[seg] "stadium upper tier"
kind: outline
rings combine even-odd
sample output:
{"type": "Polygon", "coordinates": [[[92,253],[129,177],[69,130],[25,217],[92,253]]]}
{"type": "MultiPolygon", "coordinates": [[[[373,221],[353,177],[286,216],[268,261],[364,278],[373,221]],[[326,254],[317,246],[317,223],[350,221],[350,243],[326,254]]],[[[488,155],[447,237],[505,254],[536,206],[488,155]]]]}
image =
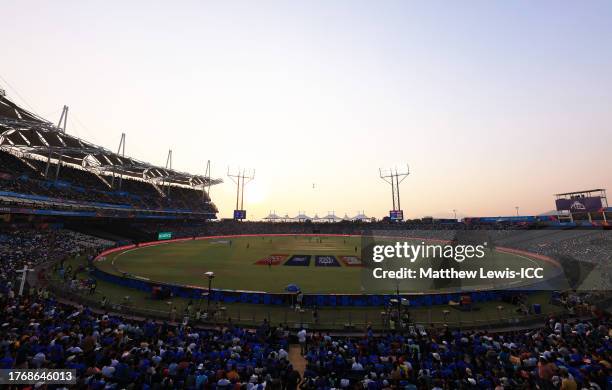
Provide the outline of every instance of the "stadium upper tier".
{"type": "Polygon", "coordinates": [[[23,109],[5,97],[0,96],[0,190],[4,199],[19,200],[19,195],[28,195],[27,200],[57,204],[65,201],[89,207],[127,207],[140,210],[156,210],[205,213],[214,218],[217,210],[206,193],[208,187],[222,182],[222,180],[159,167],[115,153],[65,133],[61,128],[23,109]]]}

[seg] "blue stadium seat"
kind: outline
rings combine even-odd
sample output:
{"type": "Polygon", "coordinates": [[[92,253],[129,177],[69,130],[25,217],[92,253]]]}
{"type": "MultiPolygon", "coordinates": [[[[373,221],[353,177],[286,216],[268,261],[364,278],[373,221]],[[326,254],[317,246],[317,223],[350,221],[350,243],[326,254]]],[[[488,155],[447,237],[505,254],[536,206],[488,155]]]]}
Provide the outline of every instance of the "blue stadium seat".
{"type": "Polygon", "coordinates": [[[446,303],[444,302],[445,298],[445,295],[437,294],[434,297],[434,304],[436,305],[440,305],[446,303]]]}

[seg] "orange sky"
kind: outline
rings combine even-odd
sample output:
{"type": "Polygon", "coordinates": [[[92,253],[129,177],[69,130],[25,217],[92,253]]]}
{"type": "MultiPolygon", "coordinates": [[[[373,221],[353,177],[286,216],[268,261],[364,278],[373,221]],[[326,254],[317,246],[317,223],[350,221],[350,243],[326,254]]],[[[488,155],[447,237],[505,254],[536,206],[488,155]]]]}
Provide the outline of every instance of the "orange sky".
{"type": "MultiPolygon", "coordinates": [[[[273,209],[279,214],[316,213],[356,214],[360,210],[380,218],[391,208],[390,186],[378,178],[378,169],[409,163],[413,174],[402,184],[402,205],[407,217],[459,215],[512,215],[518,205],[523,215],[544,212],[554,208],[553,193],[612,186],[612,109],[612,3],[595,1],[588,4],[476,1],[469,5],[445,2],[310,2],[306,4],[267,1],[222,3],[214,2],[37,2],[22,1],[5,4],[0,32],[4,38],[0,85],[11,98],[56,122],[63,104],[70,105],[68,132],[114,150],[122,132],[127,132],[127,154],[163,166],[169,148],[173,148],[174,168],[203,174],[206,160],[212,160],[214,175],[224,177],[228,166],[257,168],[256,180],[247,186],[246,199],[250,218],[260,219],[273,209]]],[[[231,216],[235,200],[235,185],[225,177],[226,183],[213,188],[213,200],[219,205],[221,218],[231,216]]]]}

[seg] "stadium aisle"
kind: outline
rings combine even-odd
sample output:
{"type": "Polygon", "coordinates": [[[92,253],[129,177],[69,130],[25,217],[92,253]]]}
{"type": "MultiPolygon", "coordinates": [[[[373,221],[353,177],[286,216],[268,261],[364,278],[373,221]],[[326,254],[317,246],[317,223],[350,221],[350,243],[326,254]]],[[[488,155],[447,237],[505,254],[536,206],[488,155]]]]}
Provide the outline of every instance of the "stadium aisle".
{"type": "Polygon", "coordinates": [[[306,364],[306,360],[304,358],[301,354],[300,346],[297,344],[293,344],[289,346],[289,360],[292,365],[300,374],[303,378],[306,364]]]}

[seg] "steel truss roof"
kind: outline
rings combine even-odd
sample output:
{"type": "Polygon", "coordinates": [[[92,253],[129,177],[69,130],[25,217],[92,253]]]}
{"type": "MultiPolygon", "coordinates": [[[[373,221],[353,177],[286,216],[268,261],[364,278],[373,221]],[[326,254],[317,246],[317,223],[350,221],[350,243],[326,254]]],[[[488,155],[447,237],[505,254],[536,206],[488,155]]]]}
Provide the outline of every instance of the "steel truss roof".
{"type": "Polygon", "coordinates": [[[5,97],[0,96],[0,148],[19,152],[40,159],[52,159],[77,165],[99,173],[121,175],[142,179],[148,181],[187,186],[203,186],[214,185],[222,183],[222,179],[213,179],[200,175],[194,175],[153,165],[127,156],[123,156],[64,132],[52,123],[29,112],[20,107],[5,97]]]}

